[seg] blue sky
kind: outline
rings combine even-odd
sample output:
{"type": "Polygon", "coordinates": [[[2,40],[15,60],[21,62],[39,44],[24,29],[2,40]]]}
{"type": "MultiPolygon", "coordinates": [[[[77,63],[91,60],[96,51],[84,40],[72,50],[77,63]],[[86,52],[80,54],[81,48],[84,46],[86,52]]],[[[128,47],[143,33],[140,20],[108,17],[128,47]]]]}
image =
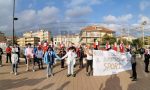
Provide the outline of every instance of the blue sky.
{"type": "MultiPolygon", "coordinates": [[[[119,27],[121,27],[121,25],[126,25],[126,24],[134,26],[138,26],[143,21],[147,21],[149,24],[150,18],[150,14],[149,10],[150,6],[150,1],[148,0],[16,0],[16,15],[19,19],[15,24],[16,32],[24,32],[32,29],[36,30],[38,28],[42,28],[58,30],[58,31],[65,30],[79,31],[81,27],[88,25],[97,24],[101,24],[107,27],[119,32],[118,26],[119,27]],[[72,29],[73,26],[76,29],[72,29]]],[[[2,31],[6,31],[10,30],[12,25],[11,21],[12,13],[11,15],[12,10],[12,6],[13,0],[1,0],[0,3],[0,10],[3,14],[0,15],[1,20],[0,23],[0,30],[2,31]]]]}

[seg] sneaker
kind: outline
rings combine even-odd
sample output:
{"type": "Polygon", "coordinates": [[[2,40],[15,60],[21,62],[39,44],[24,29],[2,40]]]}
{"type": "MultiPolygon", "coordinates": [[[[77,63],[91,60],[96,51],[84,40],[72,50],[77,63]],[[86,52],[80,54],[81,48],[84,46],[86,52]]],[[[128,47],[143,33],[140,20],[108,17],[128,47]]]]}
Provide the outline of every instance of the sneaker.
{"type": "Polygon", "coordinates": [[[132,79],[132,81],[137,81],[137,79],[132,79]]]}
{"type": "Polygon", "coordinates": [[[32,71],[35,72],[34,68],[32,71]]]}
{"type": "Polygon", "coordinates": [[[15,73],[15,75],[18,75],[18,73],[15,73]]]}
{"type": "Polygon", "coordinates": [[[77,74],[73,74],[72,77],[75,77],[76,75],[77,74]]]}
{"type": "Polygon", "coordinates": [[[90,76],[90,73],[87,72],[86,75],[89,76],[90,76]]]}
{"type": "Polygon", "coordinates": [[[72,75],[68,74],[67,77],[71,76],[72,75]]]}
{"type": "Polygon", "coordinates": [[[15,73],[13,72],[13,71],[9,73],[11,74],[15,73]]]}
{"type": "Polygon", "coordinates": [[[54,76],[54,74],[51,74],[51,76],[54,76]]]}
{"type": "Polygon", "coordinates": [[[49,75],[47,73],[47,78],[49,78],[49,75]]]}

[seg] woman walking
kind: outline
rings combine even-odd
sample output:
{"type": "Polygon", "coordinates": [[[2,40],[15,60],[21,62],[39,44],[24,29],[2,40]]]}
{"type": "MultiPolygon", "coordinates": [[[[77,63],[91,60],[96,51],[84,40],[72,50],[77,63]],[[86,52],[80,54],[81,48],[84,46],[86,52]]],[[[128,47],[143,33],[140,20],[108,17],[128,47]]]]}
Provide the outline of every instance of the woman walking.
{"type": "Polygon", "coordinates": [[[67,58],[68,72],[67,77],[71,76],[71,74],[74,78],[75,76],[74,71],[74,67],[77,55],[75,52],[73,47],[70,47],[69,50],[65,56],[61,58],[63,59],[67,58]]]}
{"type": "Polygon", "coordinates": [[[88,76],[92,75],[93,67],[93,54],[91,44],[86,50],[87,58],[85,59],[87,59],[86,72],[87,76],[88,76]],[[89,68],[90,66],[90,70],[89,72],[89,68]]]}
{"type": "Polygon", "coordinates": [[[15,73],[13,74],[17,75],[17,70],[18,58],[18,52],[17,54],[18,50],[18,49],[16,45],[14,45],[12,49],[12,54],[11,58],[12,62],[12,70],[11,74],[15,73]]]}
{"type": "Polygon", "coordinates": [[[48,47],[47,51],[45,53],[44,58],[44,62],[47,66],[47,78],[51,76],[53,76],[53,66],[55,57],[61,60],[58,55],[54,52],[52,47],[48,47]]]}

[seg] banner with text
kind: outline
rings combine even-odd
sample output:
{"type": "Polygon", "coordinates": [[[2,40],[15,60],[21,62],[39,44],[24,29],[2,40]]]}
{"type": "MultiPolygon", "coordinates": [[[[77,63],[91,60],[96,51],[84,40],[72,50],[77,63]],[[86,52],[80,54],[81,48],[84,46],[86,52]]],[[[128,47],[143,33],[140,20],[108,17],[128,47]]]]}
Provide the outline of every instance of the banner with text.
{"type": "Polygon", "coordinates": [[[123,53],[117,52],[113,50],[107,51],[97,50],[93,50],[93,75],[96,76],[100,76],[109,75],[116,74],[123,71],[130,70],[131,70],[131,55],[128,53],[123,53]]]}

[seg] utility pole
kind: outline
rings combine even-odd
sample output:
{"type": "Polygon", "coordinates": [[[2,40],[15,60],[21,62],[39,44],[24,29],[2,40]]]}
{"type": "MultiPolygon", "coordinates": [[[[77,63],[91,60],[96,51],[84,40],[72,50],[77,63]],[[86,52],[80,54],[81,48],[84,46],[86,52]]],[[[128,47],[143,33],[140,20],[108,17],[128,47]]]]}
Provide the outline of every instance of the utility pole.
{"type": "Polygon", "coordinates": [[[143,21],[141,25],[142,27],[142,34],[143,42],[143,46],[145,46],[145,43],[144,40],[145,42],[144,37],[144,26],[148,23],[145,21],[143,21]]]}
{"type": "Polygon", "coordinates": [[[14,21],[15,9],[15,0],[14,0],[13,5],[13,46],[14,44],[15,39],[14,32],[14,21]]]}
{"type": "Polygon", "coordinates": [[[15,38],[14,31],[15,33],[15,28],[14,23],[15,25],[15,20],[17,20],[19,19],[15,17],[15,0],[14,0],[13,5],[13,46],[15,43],[15,38]]]}

